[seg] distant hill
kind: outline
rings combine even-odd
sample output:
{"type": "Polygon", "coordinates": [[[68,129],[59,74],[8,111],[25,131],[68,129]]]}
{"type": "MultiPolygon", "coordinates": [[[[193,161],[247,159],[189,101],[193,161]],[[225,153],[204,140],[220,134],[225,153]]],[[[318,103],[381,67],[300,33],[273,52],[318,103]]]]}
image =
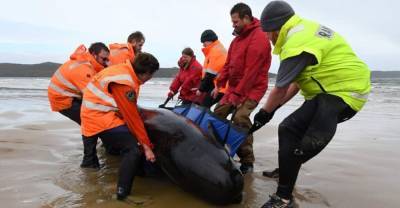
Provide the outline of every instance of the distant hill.
{"type": "Polygon", "coordinates": [[[372,71],[371,76],[373,79],[388,78],[400,78],[400,71],[372,71]]]}
{"type": "Polygon", "coordinates": [[[154,77],[163,78],[168,78],[173,77],[178,73],[179,69],[180,68],[174,67],[172,68],[160,68],[154,75],[154,77]]]}
{"type": "MultiPolygon", "coordinates": [[[[37,64],[22,64],[4,63],[0,63],[0,77],[51,77],[53,74],[61,64],[58,63],[48,62],[37,64]]],[[[162,77],[169,78],[175,76],[180,69],[176,67],[171,68],[160,68],[153,77],[162,77]]],[[[272,78],[276,77],[276,74],[271,73],[268,75],[272,78]]]]}
{"type": "MultiPolygon", "coordinates": [[[[24,64],[4,63],[0,63],[0,77],[51,77],[60,65],[59,63],[47,62],[37,64],[24,64]]],[[[400,71],[372,71],[372,79],[391,78],[400,78],[400,71]]],[[[179,69],[175,67],[171,68],[162,68],[156,72],[155,77],[163,77],[167,78],[175,76],[179,69]]],[[[272,73],[268,73],[270,78],[275,78],[276,74],[272,73]]]]}
{"type": "MultiPolygon", "coordinates": [[[[0,63],[0,77],[51,77],[60,65],[59,63],[47,62],[37,64],[24,64],[4,63],[0,63]]],[[[372,71],[372,79],[391,78],[400,78],[400,71],[372,71]]],[[[155,77],[162,77],[169,78],[175,76],[179,69],[175,67],[171,68],[161,68],[156,72],[155,77]]],[[[272,73],[268,73],[270,78],[275,78],[276,74],[272,73]]]]}
{"type": "Polygon", "coordinates": [[[0,77],[50,77],[60,65],[61,64],[50,62],[44,62],[46,63],[34,64],[21,64],[5,63],[1,63],[0,66],[0,77]]]}
{"type": "MultiPolygon", "coordinates": [[[[61,64],[57,63],[49,62],[43,62],[45,63],[35,64],[22,64],[4,63],[0,63],[0,77],[51,77],[56,70],[58,69],[61,64]]],[[[156,72],[155,77],[172,77],[177,73],[179,69],[177,68],[160,68],[160,70],[156,72]]]]}

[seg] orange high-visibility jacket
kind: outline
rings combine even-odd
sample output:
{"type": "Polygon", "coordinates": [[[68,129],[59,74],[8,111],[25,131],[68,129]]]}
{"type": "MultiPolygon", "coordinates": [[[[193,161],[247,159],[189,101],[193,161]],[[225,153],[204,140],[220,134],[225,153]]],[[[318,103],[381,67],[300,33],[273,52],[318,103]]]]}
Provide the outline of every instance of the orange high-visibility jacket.
{"type": "MultiPolygon", "coordinates": [[[[203,74],[202,76],[204,79],[205,73],[210,73],[215,75],[219,75],[218,74],[223,67],[225,63],[227,56],[227,51],[224,47],[220,41],[216,40],[211,44],[204,48],[202,48],[202,51],[205,57],[203,68],[203,74]]],[[[226,87],[222,88],[221,87],[218,91],[223,93],[226,89],[226,87]]],[[[214,79],[214,84],[216,88],[216,79],[214,79]]]]}
{"type": "MultiPolygon", "coordinates": [[[[126,63],[109,67],[97,74],[87,86],[84,92],[81,110],[81,126],[82,134],[89,137],[97,134],[103,131],[117,127],[126,124],[125,122],[118,112],[119,110],[117,105],[112,95],[109,91],[109,87],[110,83],[114,83],[126,85],[132,88],[135,93],[138,97],[141,83],[137,77],[131,64],[128,60],[126,63]]],[[[153,147],[144,128],[143,122],[139,117],[136,122],[141,122],[141,128],[139,132],[132,132],[140,143],[144,143],[150,147],[153,147]]]]}
{"type": "Polygon", "coordinates": [[[109,45],[110,51],[110,57],[109,55],[110,65],[112,65],[121,64],[126,62],[126,60],[128,60],[132,63],[133,63],[135,56],[134,51],[132,45],[128,43],[124,44],[123,44],[114,43],[109,45]]]}
{"type": "Polygon", "coordinates": [[[87,84],[97,72],[101,71],[104,67],[96,61],[94,57],[89,53],[84,45],[80,45],[70,57],[70,60],[65,63],[59,67],[53,75],[50,81],[48,88],[48,98],[50,102],[51,109],[57,112],[71,107],[73,98],[82,99],[82,91],[86,86],[87,84]]]}

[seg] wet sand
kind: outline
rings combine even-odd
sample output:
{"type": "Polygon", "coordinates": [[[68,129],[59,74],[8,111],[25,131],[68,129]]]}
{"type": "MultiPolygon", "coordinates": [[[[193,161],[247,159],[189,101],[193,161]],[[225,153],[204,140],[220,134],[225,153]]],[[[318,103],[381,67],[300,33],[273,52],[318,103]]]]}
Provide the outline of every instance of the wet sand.
{"type": "MultiPolygon", "coordinates": [[[[139,177],[135,179],[133,193],[127,202],[120,202],[115,199],[116,174],[120,158],[107,155],[99,145],[100,162],[105,165],[100,171],[83,170],[79,166],[82,156],[82,147],[79,128],[76,124],[59,115],[48,110],[47,102],[42,96],[14,101],[1,100],[0,117],[0,195],[1,207],[30,207],[127,207],[170,208],[189,207],[193,208],[216,207],[183,191],[167,179],[143,178],[139,177]],[[13,102],[17,107],[8,107],[13,102]],[[22,105],[21,110],[15,109],[22,105]]],[[[398,207],[400,203],[398,195],[400,188],[399,178],[400,174],[400,141],[399,137],[400,112],[393,110],[393,103],[380,103],[380,99],[371,101],[360,114],[351,120],[339,125],[336,135],[325,150],[302,167],[294,194],[298,207],[398,207]]],[[[277,152],[278,148],[277,129],[278,123],[298,106],[299,102],[293,102],[281,109],[270,123],[255,134],[255,152],[256,158],[255,173],[246,175],[245,182],[244,199],[241,204],[226,206],[230,208],[243,207],[260,207],[276,189],[276,181],[261,176],[262,170],[275,168],[277,164],[277,152]]],[[[161,103],[164,94],[153,88],[151,92],[157,92],[156,96],[144,90],[144,99],[154,98],[161,103]]]]}

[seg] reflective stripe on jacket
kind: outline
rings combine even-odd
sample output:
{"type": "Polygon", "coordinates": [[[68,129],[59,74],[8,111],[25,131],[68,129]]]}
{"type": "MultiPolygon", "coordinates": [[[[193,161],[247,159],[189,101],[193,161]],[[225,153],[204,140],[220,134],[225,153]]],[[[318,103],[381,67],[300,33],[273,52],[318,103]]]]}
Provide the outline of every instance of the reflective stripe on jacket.
{"type": "MultiPolygon", "coordinates": [[[[214,74],[216,77],[223,67],[226,61],[227,56],[227,52],[225,48],[220,41],[217,40],[213,42],[213,43],[202,49],[202,51],[205,57],[203,68],[202,78],[204,78],[205,74],[207,73],[214,74]]],[[[221,87],[218,92],[224,93],[226,89],[226,87],[221,87]]],[[[214,84],[216,87],[216,79],[214,79],[214,84]]]]}
{"type": "Polygon", "coordinates": [[[109,129],[126,124],[118,112],[118,108],[116,103],[108,88],[110,83],[115,83],[130,86],[134,91],[137,96],[139,93],[139,87],[140,83],[136,76],[130,63],[126,63],[109,67],[96,75],[88,85],[84,92],[81,113],[81,118],[82,122],[81,124],[82,134],[86,136],[92,136],[109,129]]]}
{"type": "Polygon", "coordinates": [[[70,108],[72,104],[72,101],[74,98],[81,99],[82,95],[82,91],[86,86],[87,84],[97,72],[101,71],[104,67],[98,63],[90,53],[89,53],[84,45],[80,45],[70,57],[70,60],[65,63],[58,68],[51,78],[48,88],[48,97],[52,111],[59,111],[70,108]]]}

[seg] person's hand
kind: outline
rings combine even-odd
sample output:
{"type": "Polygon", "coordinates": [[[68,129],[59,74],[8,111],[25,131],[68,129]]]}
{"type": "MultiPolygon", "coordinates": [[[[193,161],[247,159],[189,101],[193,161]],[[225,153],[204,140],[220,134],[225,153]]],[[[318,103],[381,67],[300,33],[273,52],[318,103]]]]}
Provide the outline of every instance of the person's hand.
{"type": "Polygon", "coordinates": [[[178,60],[178,66],[181,68],[186,68],[187,63],[185,59],[182,57],[178,60]]]}
{"type": "Polygon", "coordinates": [[[218,89],[216,88],[214,88],[211,93],[212,98],[215,99],[217,98],[218,94],[218,89]]]}
{"type": "Polygon", "coordinates": [[[269,113],[262,108],[255,114],[254,118],[254,122],[252,126],[249,131],[249,135],[250,134],[254,132],[259,129],[266,124],[271,120],[273,116],[275,111],[271,113],[269,113]]]}
{"type": "Polygon", "coordinates": [[[196,96],[199,96],[203,93],[199,91],[201,90],[197,90],[196,92],[196,96]]]}
{"type": "Polygon", "coordinates": [[[169,93],[167,95],[168,98],[172,99],[175,94],[173,91],[169,91],[169,93]]]}
{"type": "Polygon", "coordinates": [[[229,103],[233,105],[234,106],[239,106],[241,104],[241,100],[240,96],[234,93],[232,93],[231,95],[230,93],[229,102],[229,103]]]}
{"type": "Polygon", "coordinates": [[[143,145],[144,155],[145,153],[146,160],[151,162],[155,162],[156,160],[154,153],[151,148],[146,145],[143,145]]]}

